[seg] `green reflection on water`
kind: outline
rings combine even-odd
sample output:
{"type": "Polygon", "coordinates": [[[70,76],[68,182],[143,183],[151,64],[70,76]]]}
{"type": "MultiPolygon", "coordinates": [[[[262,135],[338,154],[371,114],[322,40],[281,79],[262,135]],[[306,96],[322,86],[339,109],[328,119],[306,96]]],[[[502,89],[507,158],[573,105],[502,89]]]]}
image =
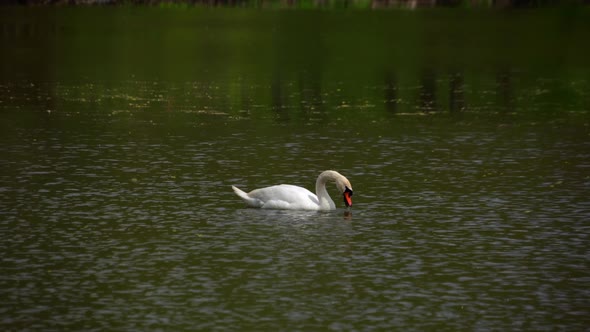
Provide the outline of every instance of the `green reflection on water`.
{"type": "Polygon", "coordinates": [[[470,111],[489,110],[491,103],[494,112],[526,109],[527,104],[539,100],[543,111],[554,110],[556,105],[566,103],[575,112],[587,107],[589,45],[583,42],[590,27],[588,10],[484,11],[452,10],[353,12],[327,11],[260,11],[236,9],[165,9],[136,7],[100,8],[7,8],[3,10],[2,61],[1,73],[4,82],[48,82],[46,95],[59,98],[69,93],[80,95],[80,101],[122,100],[129,103],[128,111],[156,105],[174,109],[180,104],[202,113],[226,112],[238,117],[271,109],[280,120],[306,120],[314,116],[356,116],[369,121],[380,111],[401,113],[470,111]],[[291,114],[294,108],[303,109],[298,117],[291,114]],[[60,82],[61,86],[55,86],[50,82],[60,82]]]}

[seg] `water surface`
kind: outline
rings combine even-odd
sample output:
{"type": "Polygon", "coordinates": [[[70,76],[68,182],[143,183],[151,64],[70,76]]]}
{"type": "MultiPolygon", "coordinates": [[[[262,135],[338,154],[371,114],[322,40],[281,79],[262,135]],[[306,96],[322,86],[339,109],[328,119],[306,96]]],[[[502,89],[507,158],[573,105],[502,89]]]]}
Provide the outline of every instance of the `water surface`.
{"type": "Polygon", "coordinates": [[[3,56],[15,64],[2,66],[0,89],[1,144],[0,225],[1,232],[0,323],[4,330],[466,330],[582,331],[590,324],[589,222],[590,150],[588,67],[580,60],[587,50],[576,38],[587,24],[578,14],[518,13],[484,14],[481,26],[470,16],[461,17],[479,31],[520,22],[548,22],[546,40],[530,39],[510,57],[503,54],[528,28],[505,40],[489,32],[489,52],[481,54],[464,40],[478,40],[476,33],[456,33],[457,14],[443,11],[368,13],[331,12],[167,11],[91,8],[50,10],[35,8],[4,11],[3,56]],[[313,189],[316,176],[324,169],[336,169],[349,178],[355,190],[353,209],[346,210],[333,187],[328,188],[340,209],[327,213],[246,209],[230,188],[232,184],[246,190],[286,182],[313,189]],[[457,40],[463,56],[436,40],[457,40]],[[526,56],[537,50],[551,50],[531,59],[526,56]],[[436,31],[441,27],[455,32],[449,36],[436,31]],[[152,27],[153,20],[160,20],[162,29],[152,27]],[[393,28],[407,27],[408,36],[393,28]],[[323,25],[299,25],[299,21],[323,25]]]}

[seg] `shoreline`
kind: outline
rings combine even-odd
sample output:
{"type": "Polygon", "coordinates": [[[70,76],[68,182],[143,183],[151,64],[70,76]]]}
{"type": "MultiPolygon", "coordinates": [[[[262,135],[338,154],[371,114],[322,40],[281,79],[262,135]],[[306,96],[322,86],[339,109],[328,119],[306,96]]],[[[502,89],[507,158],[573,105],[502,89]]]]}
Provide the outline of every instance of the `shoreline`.
{"type": "Polygon", "coordinates": [[[365,9],[373,10],[390,9],[450,8],[477,9],[485,9],[536,8],[590,5],[590,0],[573,0],[564,2],[552,0],[435,0],[344,0],[340,1],[322,0],[7,0],[1,4],[5,6],[103,6],[126,6],[131,5],[173,7],[226,7],[266,9],[365,9]]]}

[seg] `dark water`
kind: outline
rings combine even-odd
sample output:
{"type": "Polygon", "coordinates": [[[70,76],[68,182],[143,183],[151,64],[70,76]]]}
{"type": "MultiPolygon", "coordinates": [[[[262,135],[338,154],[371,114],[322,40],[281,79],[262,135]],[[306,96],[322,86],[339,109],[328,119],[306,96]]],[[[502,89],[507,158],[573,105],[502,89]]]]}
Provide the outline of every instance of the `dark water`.
{"type": "Polygon", "coordinates": [[[442,11],[412,12],[284,12],[112,9],[4,9],[2,13],[2,79],[0,85],[0,234],[0,325],[3,330],[370,330],[585,331],[590,325],[590,121],[587,46],[577,38],[588,30],[587,12],[544,12],[462,13],[442,11]],[[249,189],[286,182],[313,189],[315,178],[324,169],[337,169],[349,178],[355,191],[353,208],[348,212],[334,195],[339,210],[326,213],[245,209],[229,186],[249,189]]]}

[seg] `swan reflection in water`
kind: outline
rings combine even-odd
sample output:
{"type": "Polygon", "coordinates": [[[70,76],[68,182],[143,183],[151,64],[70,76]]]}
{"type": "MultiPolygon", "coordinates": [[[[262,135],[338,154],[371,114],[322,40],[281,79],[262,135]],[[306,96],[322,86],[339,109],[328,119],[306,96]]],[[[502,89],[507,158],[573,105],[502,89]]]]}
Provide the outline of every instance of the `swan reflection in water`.
{"type": "Polygon", "coordinates": [[[348,209],[344,211],[343,218],[344,219],[348,221],[351,221],[352,219],[352,211],[349,209],[348,209]]]}

